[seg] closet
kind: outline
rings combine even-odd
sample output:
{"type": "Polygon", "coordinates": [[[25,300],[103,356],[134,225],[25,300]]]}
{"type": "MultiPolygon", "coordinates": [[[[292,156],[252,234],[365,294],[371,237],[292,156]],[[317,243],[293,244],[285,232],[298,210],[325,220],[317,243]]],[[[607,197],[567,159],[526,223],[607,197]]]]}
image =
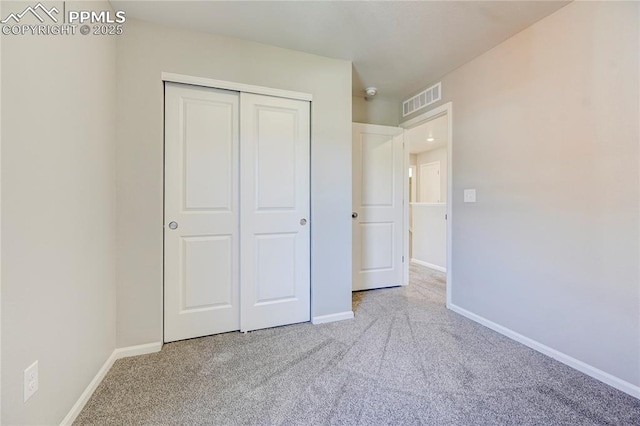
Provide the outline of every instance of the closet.
{"type": "Polygon", "coordinates": [[[247,331],[310,320],[310,176],[310,105],[309,101],[165,82],[164,324],[164,341],[168,342],[236,330],[247,331]]]}

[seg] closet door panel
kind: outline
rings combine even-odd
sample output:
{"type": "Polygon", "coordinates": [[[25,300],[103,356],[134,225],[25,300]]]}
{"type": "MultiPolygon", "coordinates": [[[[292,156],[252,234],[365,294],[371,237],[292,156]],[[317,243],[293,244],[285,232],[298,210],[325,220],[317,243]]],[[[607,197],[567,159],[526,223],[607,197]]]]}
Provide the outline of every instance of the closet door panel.
{"type": "Polygon", "coordinates": [[[310,320],[310,226],[309,163],[310,141],[310,106],[309,102],[242,93],[241,98],[241,253],[242,263],[241,286],[241,329],[245,331],[306,321],[310,320]]]}
{"type": "Polygon", "coordinates": [[[164,294],[164,338],[166,342],[230,331],[239,329],[240,308],[239,293],[239,196],[239,93],[170,83],[165,84],[165,163],[164,294]]]}

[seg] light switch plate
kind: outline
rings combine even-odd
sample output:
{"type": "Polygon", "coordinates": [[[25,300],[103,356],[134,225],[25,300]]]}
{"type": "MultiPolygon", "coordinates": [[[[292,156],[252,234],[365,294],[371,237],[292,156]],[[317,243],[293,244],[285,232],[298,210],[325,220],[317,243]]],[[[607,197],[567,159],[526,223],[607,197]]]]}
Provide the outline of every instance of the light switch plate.
{"type": "Polygon", "coordinates": [[[464,192],[464,202],[467,203],[475,203],[476,201],[476,190],[474,189],[465,189],[464,192]]]}

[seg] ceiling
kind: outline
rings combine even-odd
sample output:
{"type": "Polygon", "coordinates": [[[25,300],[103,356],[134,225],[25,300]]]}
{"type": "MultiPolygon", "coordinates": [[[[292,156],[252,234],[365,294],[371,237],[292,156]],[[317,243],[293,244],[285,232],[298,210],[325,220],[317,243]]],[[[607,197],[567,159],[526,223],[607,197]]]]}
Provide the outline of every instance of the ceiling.
{"type": "Polygon", "coordinates": [[[410,154],[415,154],[447,146],[448,132],[448,118],[446,114],[442,116],[413,128],[407,130],[405,134],[409,143],[409,150],[410,154]],[[426,141],[430,137],[434,138],[434,141],[426,141]]]}
{"type": "Polygon", "coordinates": [[[111,0],[113,8],[126,11],[128,18],[134,18],[182,28],[234,37],[335,58],[353,61],[353,95],[364,96],[363,89],[368,86],[376,86],[380,97],[400,99],[410,96],[425,86],[565,5],[567,1],[316,1],[195,1],[111,0]]]}

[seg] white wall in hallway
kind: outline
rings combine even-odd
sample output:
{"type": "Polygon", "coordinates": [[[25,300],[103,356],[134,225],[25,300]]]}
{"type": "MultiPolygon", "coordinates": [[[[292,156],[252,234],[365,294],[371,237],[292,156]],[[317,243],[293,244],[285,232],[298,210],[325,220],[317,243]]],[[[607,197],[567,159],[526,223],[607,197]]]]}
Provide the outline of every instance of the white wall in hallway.
{"type": "Polygon", "coordinates": [[[447,249],[446,242],[446,222],[445,217],[447,208],[446,204],[427,204],[413,203],[409,206],[412,212],[413,221],[412,250],[411,259],[417,261],[426,266],[442,271],[446,271],[447,264],[446,253],[447,249]]]}

